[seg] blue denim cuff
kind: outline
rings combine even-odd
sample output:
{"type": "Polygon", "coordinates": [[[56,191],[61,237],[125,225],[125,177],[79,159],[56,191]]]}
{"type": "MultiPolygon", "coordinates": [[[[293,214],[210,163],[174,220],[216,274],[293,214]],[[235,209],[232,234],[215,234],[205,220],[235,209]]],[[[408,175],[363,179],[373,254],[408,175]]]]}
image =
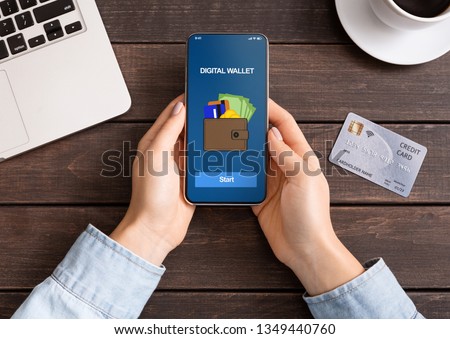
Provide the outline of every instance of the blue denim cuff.
{"type": "Polygon", "coordinates": [[[418,313],[414,304],[406,294],[390,270],[381,258],[370,260],[364,264],[366,272],[347,283],[331,291],[318,296],[310,297],[305,293],[304,298],[311,312],[315,318],[333,319],[376,318],[394,319],[407,318],[422,318],[422,315],[418,313]]]}
{"type": "Polygon", "coordinates": [[[156,288],[165,270],[164,266],[158,267],[151,264],[131,252],[99,231],[90,224],[85,231],[81,234],[64,259],[53,272],[52,277],[61,287],[89,306],[104,314],[107,318],[137,318],[153,292],[156,288]]]}

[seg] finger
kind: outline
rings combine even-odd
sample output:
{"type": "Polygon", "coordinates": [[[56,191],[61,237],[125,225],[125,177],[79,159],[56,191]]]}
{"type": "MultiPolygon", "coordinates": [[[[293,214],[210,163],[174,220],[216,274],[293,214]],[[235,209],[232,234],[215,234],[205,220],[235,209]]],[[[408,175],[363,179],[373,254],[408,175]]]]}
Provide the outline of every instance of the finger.
{"type": "Polygon", "coordinates": [[[308,152],[312,150],[311,146],[310,146],[295,120],[291,114],[272,100],[270,98],[269,103],[269,120],[271,124],[278,128],[282,135],[285,143],[291,147],[295,152],[301,156],[308,152]]]}
{"type": "Polygon", "coordinates": [[[288,145],[284,142],[279,130],[275,127],[270,130],[268,134],[269,148],[270,155],[280,169],[286,177],[294,176],[300,172],[303,164],[303,159],[288,145]]]}
{"type": "Polygon", "coordinates": [[[181,101],[175,105],[170,116],[160,128],[158,132],[150,143],[149,148],[157,150],[174,150],[175,145],[181,134],[183,130],[185,122],[186,114],[186,110],[184,105],[181,101]]]}
{"type": "Polygon", "coordinates": [[[164,124],[170,117],[173,110],[175,106],[178,102],[184,102],[184,94],[181,94],[176,98],[165,108],[156,121],[152,126],[141,139],[139,144],[138,149],[142,151],[147,148],[158,133],[160,129],[164,124]]]}
{"type": "Polygon", "coordinates": [[[180,136],[177,141],[174,148],[174,159],[177,166],[179,170],[180,177],[184,177],[185,161],[184,141],[182,137],[180,136]]]}

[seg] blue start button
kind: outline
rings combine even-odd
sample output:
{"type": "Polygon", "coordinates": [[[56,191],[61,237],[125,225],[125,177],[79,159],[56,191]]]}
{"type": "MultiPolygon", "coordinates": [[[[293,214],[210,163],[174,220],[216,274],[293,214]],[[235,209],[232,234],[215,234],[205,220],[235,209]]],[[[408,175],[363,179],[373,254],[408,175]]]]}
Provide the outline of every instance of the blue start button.
{"type": "Polygon", "coordinates": [[[227,173],[223,172],[215,173],[217,172],[198,172],[195,176],[195,186],[201,188],[249,188],[257,186],[257,173],[251,172],[231,172],[227,173]]]}

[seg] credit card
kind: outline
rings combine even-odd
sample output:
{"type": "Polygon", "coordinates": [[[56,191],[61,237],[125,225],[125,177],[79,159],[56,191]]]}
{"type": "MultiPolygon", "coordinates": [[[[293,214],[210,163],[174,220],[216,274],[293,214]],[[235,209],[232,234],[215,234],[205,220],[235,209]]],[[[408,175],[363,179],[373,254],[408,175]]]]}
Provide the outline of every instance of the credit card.
{"type": "Polygon", "coordinates": [[[338,165],[346,170],[402,196],[408,198],[427,152],[427,148],[411,140],[372,122],[354,113],[349,113],[331,152],[329,159],[331,163],[338,165]]]}
{"type": "Polygon", "coordinates": [[[209,105],[204,107],[204,118],[206,119],[215,118],[213,119],[219,118],[224,112],[225,114],[225,105],[223,104],[220,104],[216,105],[209,105]]]}

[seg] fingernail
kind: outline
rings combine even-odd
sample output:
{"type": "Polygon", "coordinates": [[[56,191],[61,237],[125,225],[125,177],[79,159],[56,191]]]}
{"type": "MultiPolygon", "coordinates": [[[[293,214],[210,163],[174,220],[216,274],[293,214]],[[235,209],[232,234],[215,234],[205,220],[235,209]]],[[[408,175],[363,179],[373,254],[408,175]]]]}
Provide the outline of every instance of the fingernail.
{"type": "Polygon", "coordinates": [[[181,111],[184,105],[182,102],[178,102],[174,107],[172,111],[172,115],[174,116],[178,115],[181,111]]]}
{"type": "Polygon", "coordinates": [[[283,141],[283,138],[280,132],[276,127],[272,127],[271,132],[272,130],[272,132],[278,140],[283,141]]]}

